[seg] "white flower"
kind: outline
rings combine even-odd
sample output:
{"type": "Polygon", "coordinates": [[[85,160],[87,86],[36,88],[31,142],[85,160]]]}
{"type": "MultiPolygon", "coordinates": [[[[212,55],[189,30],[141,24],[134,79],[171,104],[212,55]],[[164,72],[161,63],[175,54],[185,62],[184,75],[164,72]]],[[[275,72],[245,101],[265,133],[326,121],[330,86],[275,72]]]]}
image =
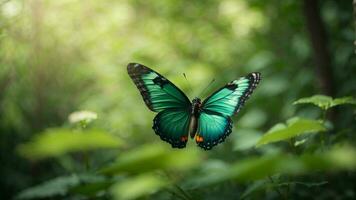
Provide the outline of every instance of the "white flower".
{"type": "Polygon", "coordinates": [[[68,118],[70,123],[74,123],[83,122],[88,123],[96,119],[97,119],[97,114],[95,112],[83,110],[84,111],[77,111],[70,114],[68,118]]]}

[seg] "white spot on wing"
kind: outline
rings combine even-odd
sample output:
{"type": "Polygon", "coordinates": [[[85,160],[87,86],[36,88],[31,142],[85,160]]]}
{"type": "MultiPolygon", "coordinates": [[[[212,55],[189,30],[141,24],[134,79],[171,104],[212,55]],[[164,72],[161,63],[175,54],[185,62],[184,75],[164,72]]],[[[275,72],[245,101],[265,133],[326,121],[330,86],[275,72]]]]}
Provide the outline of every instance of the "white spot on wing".
{"type": "Polygon", "coordinates": [[[252,73],[252,74],[254,78],[255,80],[256,78],[256,73],[252,73]]]}

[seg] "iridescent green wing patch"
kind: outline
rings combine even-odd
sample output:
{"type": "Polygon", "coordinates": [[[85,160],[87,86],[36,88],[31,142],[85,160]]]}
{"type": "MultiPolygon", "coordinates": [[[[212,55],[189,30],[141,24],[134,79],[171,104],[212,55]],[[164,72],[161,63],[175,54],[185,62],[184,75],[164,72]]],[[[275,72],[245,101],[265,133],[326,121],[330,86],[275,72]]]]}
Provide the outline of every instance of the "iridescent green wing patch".
{"type": "Polygon", "coordinates": [[[175,148],[185,148],[188,138],[188,133],[190,117],[190,113],[188,109],[187,110],[175,109],[167,109],[157,114],[157,115],[154,119],[154,123],[153,128],[156,134],[160,136],[161,139],[171,144],[175,148]]]}
{"type": "Polygon", "coordinates": [[[256,72],[257,73],[251,73],[248,75],[237,80],[234,80],[215,92],[206,99],[204,101],[202,106],[204,110],[217,113],[224,116],[231,116],[238,112],[252,93],[255,88],[259,82],[261,77],[260,73],[256,72]]]}
{"type": "Polygon", "coordinates": [[[161,139],[169,143],[176,148],[185,148],[188,138],[191,103],[184,93],[166,78],[148,67],[135,63],[130,63],[127,68],[129,75],[139,90],[144,101],[150,110],[155,112],[159,112],[154,119],[153,128],[156,134],[160,136],[161,139]]]}
{"type": "Polygon", "coordinates": [[[219,115],[211,113],[202,112],[200,115],[198,122],[198,127],[195,139],[198,145],[199,146],[204,149],[207,150],[211,149],[211,148],[219,143],[223,142],[227,136],[231,133],[232,129],[232,121],[230,117],[226,117],[219,115]]]}
{"type": "Polygon", "coordinates": [[[192,107],[190,101],[187,97],[182,91],[167,79],[158,73],[151,69],[143,65],[135,63],[130,63],[127,67],[128,73],[131,78],[139,90],[145,103],[149,109],[153,111],[158,112],[162,111],[166,109],[178,109],[176,108],[185,109],[192,107]]]}
{"type": "Polygon", "coordinates": [[[196,141],[198,145],[206,150],[210,149],[214,146],[224,141],[227,136],[231,133],[232,127],[232,121],[230,117],[239,111],[251,94],[256,87],[260,80],[260,73],[250,73],[250,74],[237,80],[234,80],[212,94],[207,99],[203,101],[202,106],[202,111],[199,118],[198,125],[198,130],[196,136],[196,141]]]}

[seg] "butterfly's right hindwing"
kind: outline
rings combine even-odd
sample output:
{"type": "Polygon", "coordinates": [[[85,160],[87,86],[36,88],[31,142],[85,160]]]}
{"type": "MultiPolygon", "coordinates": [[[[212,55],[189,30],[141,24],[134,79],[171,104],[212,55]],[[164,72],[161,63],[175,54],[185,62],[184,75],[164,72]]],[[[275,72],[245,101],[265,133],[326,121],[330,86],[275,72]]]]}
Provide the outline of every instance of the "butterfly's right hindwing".
{"type": "Polygon", "coordinates": [[[182,109],[184,110],[191,107],[191,103],[187,97],[183,92],[167,79],[158,73],[147,67],[143,65],[135,63],[130,63],[127,67],[128,73],[131,78],[139,90],[145,103],[149,109],[156,112],[160,112],[167,109],[182,109]]]}
{"type": "Polygon", "coordinates": [[[224,141],[227,136],[231,133],[232,127],[232,122],[230,117],[239,112],[241,108],[252,93],[258,84],[261,78],[261,73],[255,72],[248,75],[237,80],[232,81],[212,94],[207,99],[203,101],[202,106],[202,112],[201,112],[198,124],[198,130],[196,136],[196,141],[198,145],[206,150],[210,149],[214,146],[224,141]]]}
{"type": "Polygon", "coordinates": [[[232,129],[232,121],[230,117],[226,117],[213,113],[209,113],[203,112],[200,114],[197,131],[196,138],[197,145],[206,150],[210,150],[211,148],[219,143],[223,142],[227,136],[231,133],[232,129]]]}

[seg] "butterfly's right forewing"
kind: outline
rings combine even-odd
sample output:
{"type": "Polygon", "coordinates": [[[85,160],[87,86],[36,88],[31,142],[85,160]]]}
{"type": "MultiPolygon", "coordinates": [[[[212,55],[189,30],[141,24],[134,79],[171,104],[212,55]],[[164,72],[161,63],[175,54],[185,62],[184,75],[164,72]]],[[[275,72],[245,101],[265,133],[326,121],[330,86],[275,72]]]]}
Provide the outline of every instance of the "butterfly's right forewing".
{"type": "Polygon", "coordinates": [[[224,116],[230,117],[235,114],[238,113],[246,101],[259,83],[261,78],[261,73],[256,72],[248,74],[248,75],[237,80],[235,80],[229,83],[215,92],[203,101],[203,109],[207,111],[214,112],[224,116]]]}

